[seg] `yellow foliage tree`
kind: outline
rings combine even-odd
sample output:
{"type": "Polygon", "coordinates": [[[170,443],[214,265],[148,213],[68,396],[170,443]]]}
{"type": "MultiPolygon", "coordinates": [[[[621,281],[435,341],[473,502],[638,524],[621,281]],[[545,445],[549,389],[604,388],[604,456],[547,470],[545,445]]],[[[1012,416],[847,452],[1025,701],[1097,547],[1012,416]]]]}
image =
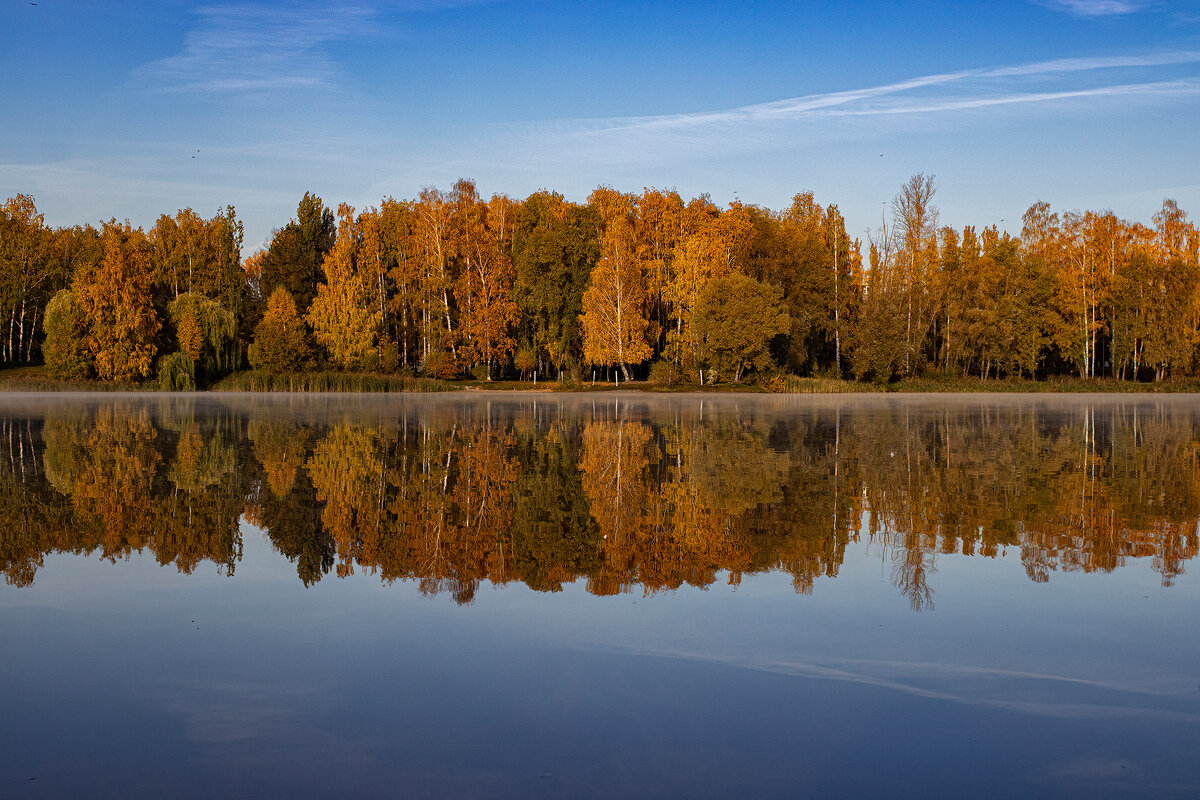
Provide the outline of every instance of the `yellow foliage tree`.
{"type": "Polygon", "coordinates": [[[359,231],[354,218],[354,209],[343,203],[339,208],[338,234],[334,246],[325,259],[324,266],[327,282],[319,286],[317,294],[306,318],[313,329],[316,341],[328,350],[333,361],[343,369],[360,369],[375,346],[377,329],[382,319],[381,312],[373,309],[373,301],[357,269],[356,259],[359,247],[359,231]]]}
{"type": "Polygon", "coordinates": [[[605,220],[601,258],[592,272],[590,284],[583,296],[580,320],[583,331],[584,359],[594,364],[619,365],[626,380],[630,380],[629,365],[639,364],[651,356],[652,350],[645,338],[649,322],[646,313],[647,296],[641,262],[637,255],[637,246],[632,218],[632,204],[630,198],[605,189],[595,191],[589,201],[600,208],[605,220]]]}
{"type": "Polygon", "coordinates": [[[279,284],[269,298],[265,314],[255,330],[255,338],[248,349],[248,356],[251,366],[256,369],[279,373],[301,368],[310,353],[303,322],[299,317],[295,303],[289,291],[279,284]]]}
{"type": "Polygon", "coordinates": [[[670,302],[674,329],[667,338],[673,361],[683,366],[688,373],[705,360],[702,338],[696,329],[696,314],[701,298],[710,282],[740,269],[744,250],[751,231],[751,223],[743,207],[737,203],[723,214],[707,204],[692,202],[690,212],[691,232],[676,243],[673,256],[673,275],[665,290],[666,299],[670,302]]]}
{"type": "Polygon", "coordinates": [[[519,319],[520,311],[513,297],[514,269],[500,239],[506,229],[507,206],[500,202],[493,203],[498,215],[496,232],[490,229],[489,206],[473,195],[463,200],[461,207],[459,251],[463,259],[463,269],[455,285],[455,293],[460,313],[460,330],[465,342],[462,354],[464,358],[486,365],[487,379],[491,380],[493,363],[504,359],[514,350],[515,342],[510,331],[519,319]]]}

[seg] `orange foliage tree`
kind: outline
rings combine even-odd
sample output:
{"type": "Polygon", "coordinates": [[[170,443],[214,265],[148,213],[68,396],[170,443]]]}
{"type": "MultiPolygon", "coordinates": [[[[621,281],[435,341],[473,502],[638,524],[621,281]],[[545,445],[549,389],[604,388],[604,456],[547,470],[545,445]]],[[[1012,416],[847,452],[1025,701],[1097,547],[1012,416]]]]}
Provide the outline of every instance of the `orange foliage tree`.
{"type": "Polygon", "coordinates": [[[151,246],[142,230],[114,220],[104,224],[102,233],[103,257],[98,265],[85,265],[76,275],[72,290],[89,326],[88,345],[93,355],[96,372],[102,380],[130,380],[149,376],[157,349],[154,338],[161,326],[153,305],[153,267],[151,246]]]}

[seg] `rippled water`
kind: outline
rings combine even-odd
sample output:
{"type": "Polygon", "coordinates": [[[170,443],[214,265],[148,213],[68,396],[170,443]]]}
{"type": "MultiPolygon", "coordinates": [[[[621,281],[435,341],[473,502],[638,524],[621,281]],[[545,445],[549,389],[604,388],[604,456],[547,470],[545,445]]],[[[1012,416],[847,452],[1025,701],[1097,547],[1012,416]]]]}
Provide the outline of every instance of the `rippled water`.
{"type": "Polygon", "coordinates": [[[1194,754],[1200,731],[1200,596],[1193,573],[1200,508],[1200,398],[945,396],[841,398],[461,393],[450,396],[0,396],[0,631],[7,648],[0,665],[0,792],[7,796],[327,796],[1015,796],[1191,795],[1200,777],[1194,754]]]}

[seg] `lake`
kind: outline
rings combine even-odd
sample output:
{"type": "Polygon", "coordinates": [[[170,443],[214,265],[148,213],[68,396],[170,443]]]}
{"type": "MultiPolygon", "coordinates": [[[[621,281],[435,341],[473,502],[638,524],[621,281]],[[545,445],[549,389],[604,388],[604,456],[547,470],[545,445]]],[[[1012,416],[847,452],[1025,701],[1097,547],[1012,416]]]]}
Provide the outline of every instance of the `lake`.
{"type": "Polygon", "coordinates": [[[0,662],[0,794],[6,797],[414,796],[419,797],[997,797],[1194,796],[1200,781],[1200,599],[1195,572],[1200,514],[1200,399],[1184,396],[813,396],[461,393],[449,395],[0,395],[0,635],[7,644],[0,662]]]}

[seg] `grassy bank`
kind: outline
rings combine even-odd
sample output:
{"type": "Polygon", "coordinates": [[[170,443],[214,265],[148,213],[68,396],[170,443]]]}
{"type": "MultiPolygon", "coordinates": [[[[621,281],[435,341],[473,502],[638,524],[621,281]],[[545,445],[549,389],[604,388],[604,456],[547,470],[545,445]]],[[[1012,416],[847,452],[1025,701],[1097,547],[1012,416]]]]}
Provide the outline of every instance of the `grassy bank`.
{"type": "Polygon", "coordinates": [[[48,376],[42,366],[19,366],[0,369],[0,391],[43,392],[118,392],[154,390],[155,387],[129,382],[107,382],[92,380],[61,380],[48,376]]]}
{"type": "Polygon", "coordinates": [[[361,392],[378,393],[401,392],[435,392],[452,391],[460,387],[455,383],[433,379],[376,374],[329,372],[275,374],[250,370],[236,372],[223,378],[211,387],[211,391],[291,392],[361,392]]]}
{"type": "MultiPolygon", "coordinates": [[[[1003,393],[1200,393],[1200,379],[1172,379],[1156,383],[1139,383],[1109,379],[1053,378],[1041,381],[1024,379],[981,381],[977,378],[934,375],[879,384],[834,378],[781,376],[770,379],[764,385],[740,384],[701,386],[694,384],[658,385],[644,381],[614,382],[507,381],[447,380],[382,374],[329,372],[274,374],[248,370],[226,376],[207,390],[226,392],[362,392],[371,393],[473,391],[609,392],[614,391],[737,393],[831,394],[852,393],[1003,393]]],[[[23,366],[0,369],[0,391],[63,392],[159,391],[154,380],[143,383],[84,380],[64,381],[49,377],[42,366],[23,366]]]]}

